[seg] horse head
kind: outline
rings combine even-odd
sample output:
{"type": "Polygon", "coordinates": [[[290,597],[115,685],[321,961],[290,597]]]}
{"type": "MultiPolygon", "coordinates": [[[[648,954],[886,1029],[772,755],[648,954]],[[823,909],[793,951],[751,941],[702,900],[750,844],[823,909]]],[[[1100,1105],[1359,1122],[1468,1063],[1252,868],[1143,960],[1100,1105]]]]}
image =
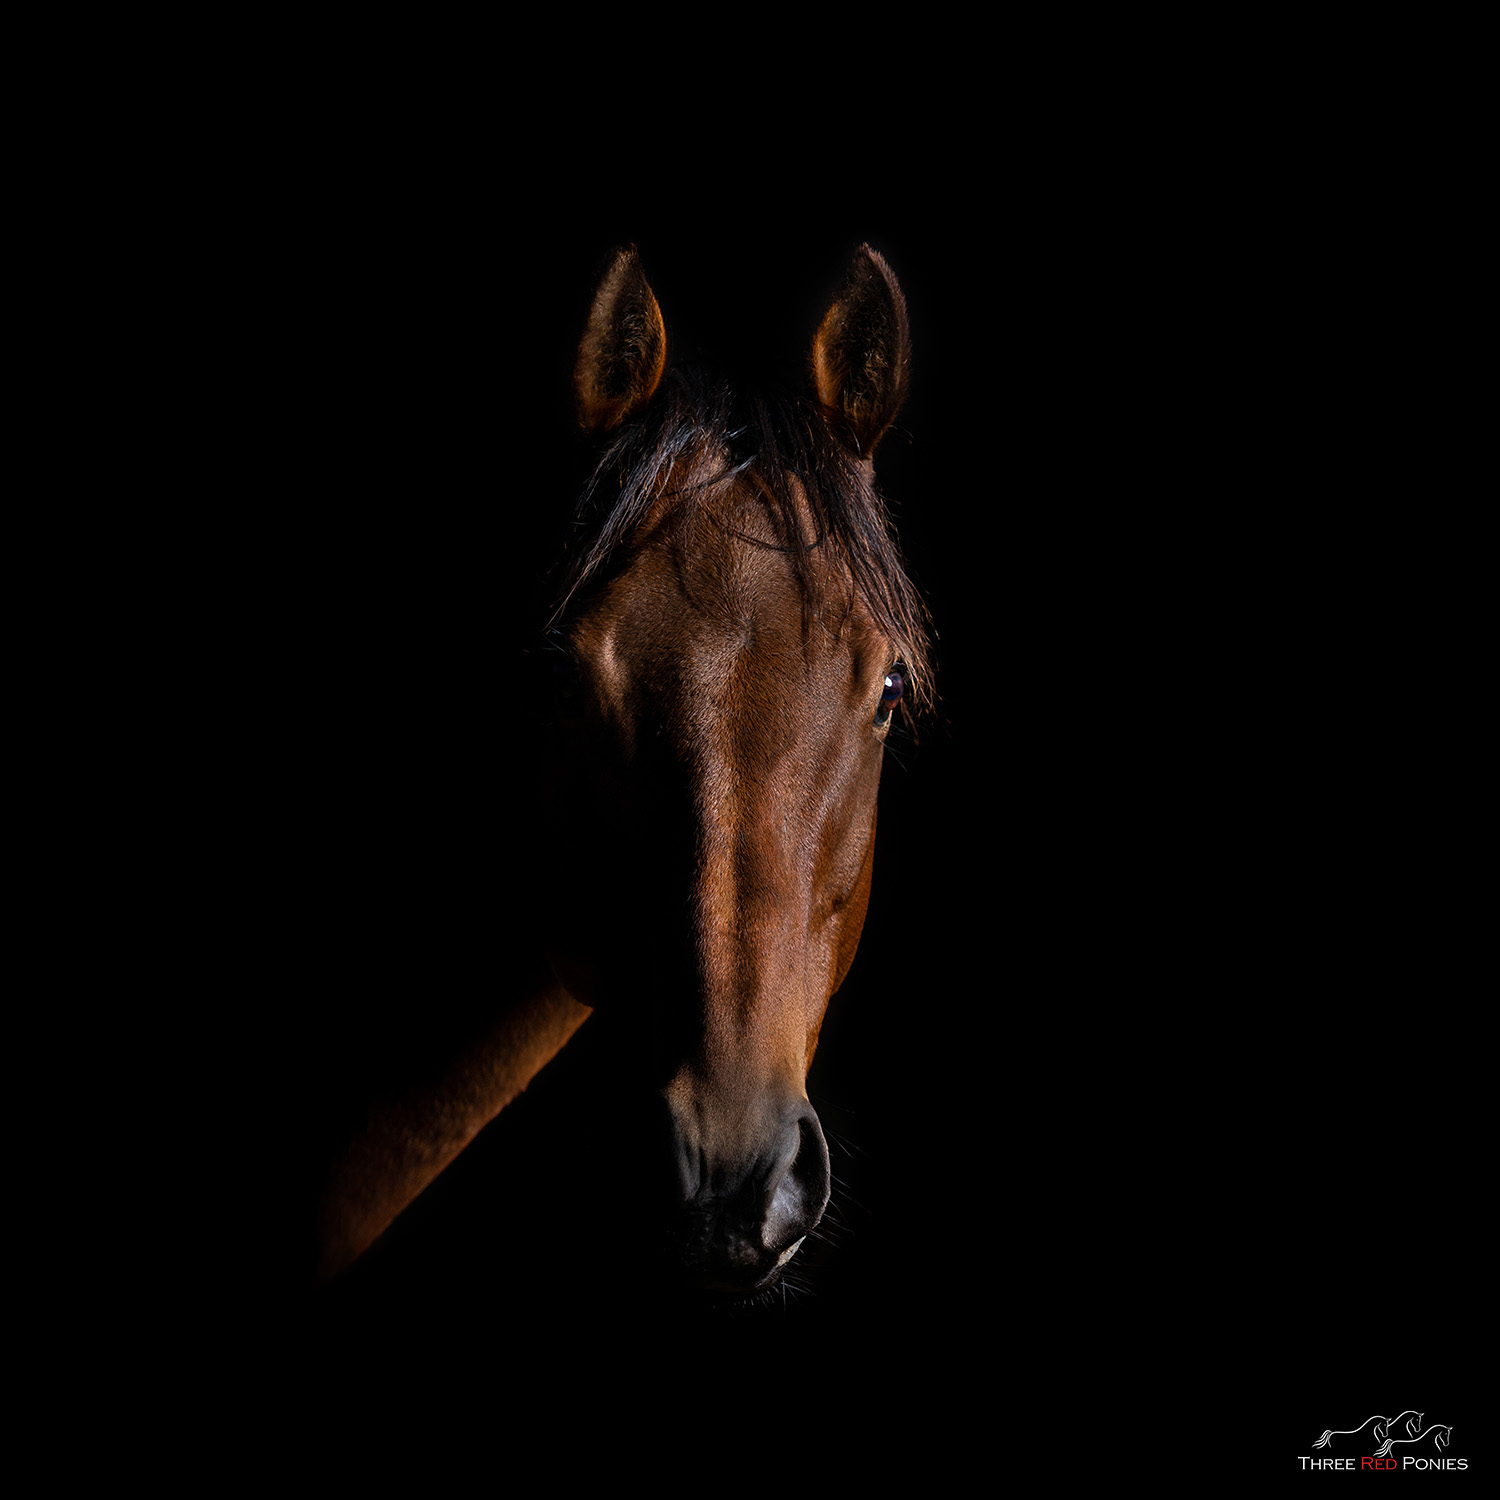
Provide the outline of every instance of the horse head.
{"type": "Polygon", "coordinates": [[[669,369],[665,322],[633,248],[615,253],[599,285],[577,357],[575,385],[581,424],[604,450],[579,512],[579,532],[552,634],[562,672],[555,765],[571,828],[565,841],[569,895],[547,940],[555,972],[572,994],[603,1016],[627,1017],[666,1139],[657,1189],[668,1207],[666,1254],[701,1289],[743,1295],[769,1287],[822,1215],[830,1197],[829,1146],[805,1085],[827,1007],[856,954],[871,889],[879,770],[895,707],[926,689],[923,611],[901,565],[873,479],[871,455],[902,404],[910,361],[905,302],[882,257],[863,246],[812,340],[810,393],[793,398],[762,395],[696,369],[669,369]]]}

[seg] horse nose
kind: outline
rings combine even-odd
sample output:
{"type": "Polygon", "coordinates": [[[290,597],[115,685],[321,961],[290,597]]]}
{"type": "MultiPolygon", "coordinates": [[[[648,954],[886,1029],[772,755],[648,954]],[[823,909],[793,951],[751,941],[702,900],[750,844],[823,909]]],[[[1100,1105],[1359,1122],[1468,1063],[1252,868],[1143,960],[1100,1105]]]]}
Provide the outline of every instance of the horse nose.
{"type": "Polygon", "coordinates": [[[697,1132],[678,1126],[678,1146],[683,1204],[679,1241],[680,1260],[689,1282],[702,1290],[743,1294],[771,1285],[821,1218],[831,1193],[828,1145],[815,1110],[804,1098],[787,1102],[774,1112],[768,1139],[763,1132],[758,1150],[752,1146],[740,1159],[724,1148],[712,1153],[693,1139],[697,1132]]]}

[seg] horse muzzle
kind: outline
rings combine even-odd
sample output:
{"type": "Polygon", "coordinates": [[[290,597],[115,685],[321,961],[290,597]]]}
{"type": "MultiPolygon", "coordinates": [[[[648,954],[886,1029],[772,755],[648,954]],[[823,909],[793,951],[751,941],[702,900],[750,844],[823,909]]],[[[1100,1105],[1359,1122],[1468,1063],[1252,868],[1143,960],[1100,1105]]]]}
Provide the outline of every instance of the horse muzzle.
{"type": "Polygon", "coordinates": [[[673,1256],[688,1288],[712,1296],[750,1296],[773,1285],[821,1218],[831,1193],[828,1145],[816,1113],[806,1100],[798,1097],[769,1110],[754,1111],[763,1124],[745,1151],[731,1151],[732,1137],[706,1141],[707,1131],[674,1109],[673,1122],[679,1172],[679,1195],[672,1236],[673,1256]]]}

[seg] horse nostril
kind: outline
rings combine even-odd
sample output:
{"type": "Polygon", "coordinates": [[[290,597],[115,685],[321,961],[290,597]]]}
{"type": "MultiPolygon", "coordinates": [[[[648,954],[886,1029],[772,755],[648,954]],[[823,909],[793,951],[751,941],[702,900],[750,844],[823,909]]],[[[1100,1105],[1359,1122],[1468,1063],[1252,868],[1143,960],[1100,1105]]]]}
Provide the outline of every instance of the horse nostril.
{"type": "Polygon", "coordinates": [[[794,1248],[819,1222],[829,1199],[831,1177],[827,1144],[815,1112],[808,1106],[797,1121],[798,1140],[795,1155],[774,1187],[762,1227],[762,1243],[768,1251],[794,1248]]]}

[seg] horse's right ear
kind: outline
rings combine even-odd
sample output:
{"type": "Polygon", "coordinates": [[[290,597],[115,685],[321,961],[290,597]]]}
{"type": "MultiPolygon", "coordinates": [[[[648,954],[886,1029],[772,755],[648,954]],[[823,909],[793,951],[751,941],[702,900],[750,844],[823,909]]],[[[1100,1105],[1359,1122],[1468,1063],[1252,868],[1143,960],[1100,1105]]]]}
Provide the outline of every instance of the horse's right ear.
{"type": "Polygon", "coordinates": [[[587,432],[596,435],[608,434],[645,408],[654,394],[666,367],[666,336],[661,312],[632,246],[616,251],[598,286],[576,361],[574,380],[580,423],[587,432]]]}

